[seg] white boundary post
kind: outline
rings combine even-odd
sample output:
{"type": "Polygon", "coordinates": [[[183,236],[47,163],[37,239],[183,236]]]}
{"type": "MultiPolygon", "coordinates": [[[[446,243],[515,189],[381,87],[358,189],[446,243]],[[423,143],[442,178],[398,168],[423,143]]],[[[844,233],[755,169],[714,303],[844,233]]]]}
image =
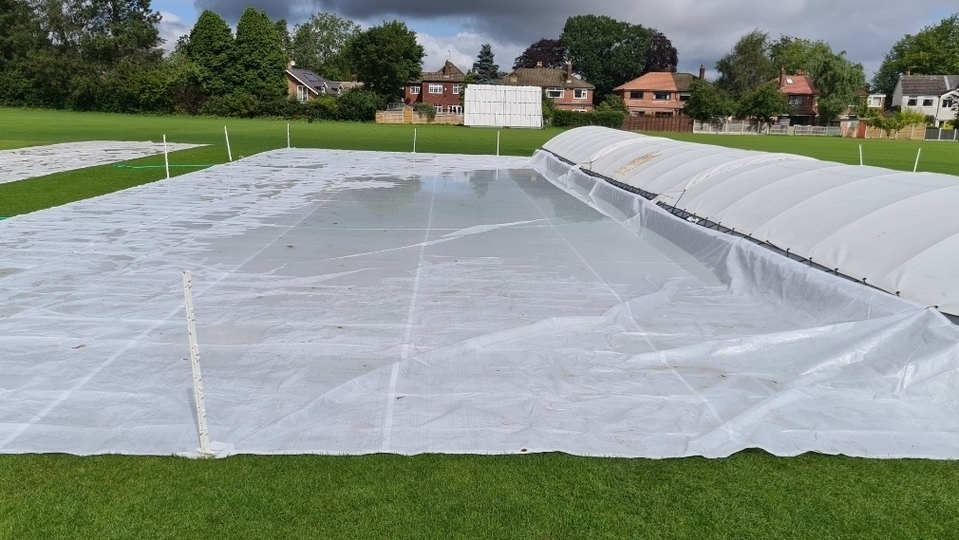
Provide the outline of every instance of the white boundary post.
{"type": "Polygon", "coordinates": [[[859,162],[860,166],[863,166],[863,157],[862,146],[860,142],[859,147],[859,162]]]}
{"type": "Polygon", "coordinates": [[[914,166],[913,172],[917,172],[917,171],[919,160],[921,153],[921,148],[919,148],[917,154],[917,155],[914,166]]]}
{"type": "Polygon", "coordinates": [[[496,154],[498,156],[500,156],[500,131],[497,131],[497,135],[496,154]]]}
{"type": "Polygon", "coordinates": [[[418,129],[414,128],[413,147],[413,152],[415,155],[416,151],[417,131],[417,130],[418,129]]]}
{"type": "Polygon", "coordinates": [[[169,165],[168,152],[167,143],[165,133],[163,136],[164,156],[165,164],[166,178],[169,179],[170,177],[169,165]]]}
{"type": "Polygon", "coordinates": [[[291,148],[290,131],[290,123],[287,123],[286,129],[287,141],[287,149],[291,148]]]}
{"type": "Polygon", "coordinates": [[[224,131],[228,156],[229,161],[232,162],[233,161],[229,138],[227,128],[228,127],[224,126],[224,131]]]}
{"type": "Polygon", "coordinates": [[[182,277],[187,318],[189,343],[193,381],[198,433],[200,444],[199,452],[204,458],[216,455],[210,448],[209,434],[207,424],[199,356],[197,339],[196,335],[195,318],[192,296],[192,278],[189,271],[183,271],[182,277]]]}

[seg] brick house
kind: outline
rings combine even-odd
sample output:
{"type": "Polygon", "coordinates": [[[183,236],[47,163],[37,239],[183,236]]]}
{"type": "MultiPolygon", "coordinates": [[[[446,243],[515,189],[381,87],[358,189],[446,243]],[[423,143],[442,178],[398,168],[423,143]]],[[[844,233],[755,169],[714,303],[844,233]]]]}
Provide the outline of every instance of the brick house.
{"type": "Polygon", "coordinates": [[[420,77],[406,84],[404,101],[407,105],[414,106],[421,103],[433,104],[437,109],[438,113],[462,114],[463,110],[460,100],[460,96],[463,91],[463,83],[466,75],[456,66],[447,60],[439,71],[433,72],[423,72],[420,77]]]}
{"type": "Polygon", "coordinates": [[[813,78],[800,70],[797,74],[787,75],[784,68],[781,68],[778,84],[780,92],[787,96],[790,113],[789,117],[791,125],[813,125],[818,114],[817,101],[817,93],[813,78]]]}
{"type": "Polygon", "coordinates": [[[517,86],[537,86],[543,89],[546,96],[552,99],[557,109],[589,112],[593,110],[593,100],[596,88],[573,74],[571,63],[567,63],[566,69],[545,68],[539,62],[535,68],[519,68],[502,78],[499,84],[517,86]]]}
{"type": "MultiPolygon", "coordinates": [[[[686,102],[689,98],[691,83],[698,78],[691,73],[679,73],[671,72],[650,72],[628,82],[613,89],[613,93],[621,97],[629,110],[631,116],[673,117],[681,115],[686,102]]],[[[705,67],[701,66],[698,80],[705,77],[705,67]]]]}
{"type": "Polygon", "coordinates": [[[352,82],[333,81],[320,76],[309,70],[295,68],[291,61],[285,72],[288,88],[288,96],[302,102],[306,102],[322,95],[339,95],[346,90],[358,86],[360,83],[352,82]]]}

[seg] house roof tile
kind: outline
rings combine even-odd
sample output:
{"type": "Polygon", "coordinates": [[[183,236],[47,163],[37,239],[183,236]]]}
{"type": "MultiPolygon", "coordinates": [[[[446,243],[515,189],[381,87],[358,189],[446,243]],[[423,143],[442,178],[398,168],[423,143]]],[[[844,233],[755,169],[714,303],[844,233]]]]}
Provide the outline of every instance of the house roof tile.
{"type": "Polygon", "coordinates": [[[900,81],[903,95],[934,95],[938,96],[946,93],[959,87],[959,75],[900,75],[900,81]]]}
{"type": "Polygon", "coordinates": [[[465,80],[465,74],[456,66],[448,60],[447,60],[439,71],[431,72],[422,72],[420,77],[411,82],[428,82],[461,82],[465,80]]]}
{"type": "Polygon", "coordinates": [[[813,77],[805,75],[787,75],[783,74],[780,86],[780,90],[783,94],[790,95],[816,95],[817,93],[813,77]]]}
{"type": "Polygon", "coordinates": [[[684,92],[689,91],[692,81],[698,79],[695,75],[688,73],[660,72],[650,72],[628,82],[615,88],[614,91],[620,90],[625,91],[652,91],[656,90],[680,92],[684,92]]]}
{"type": "Polygon", "coordinates": [[[501,79],[500,83],[505,85],[522,86],[538,86],[544,88],[552,87],[569,89],[576,88],[595,89],[594,85],[586,82],[574,75],[567,80],[567,70],[542,67],[537,67],[533,68],[519,68],[501,79]]]}

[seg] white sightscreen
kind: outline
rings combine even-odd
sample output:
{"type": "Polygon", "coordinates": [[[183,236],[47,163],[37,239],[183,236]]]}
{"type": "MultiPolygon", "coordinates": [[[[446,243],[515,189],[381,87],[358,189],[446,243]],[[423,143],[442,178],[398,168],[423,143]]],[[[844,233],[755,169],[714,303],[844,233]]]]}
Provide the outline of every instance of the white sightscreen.
{"type": "Polygon", "coordinates": [[[542,91],[539,87],[525,86],[485,85],[473,84],[466,87],[464,103],[464,125],[476,127],[509,127],[542,128],[542,91]]]}

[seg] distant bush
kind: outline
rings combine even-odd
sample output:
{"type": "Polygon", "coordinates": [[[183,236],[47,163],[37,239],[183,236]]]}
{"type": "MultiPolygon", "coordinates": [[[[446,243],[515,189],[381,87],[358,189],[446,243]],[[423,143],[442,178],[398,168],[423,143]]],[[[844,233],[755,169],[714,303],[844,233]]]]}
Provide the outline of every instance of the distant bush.
{"type": "Polygon", "coordinates": [[[338,106],[338,101],[336,97],[329,95],[323,95],[317,97],[306,104],[307,114],[308,118],[330,121],[339,119],[338,106]]]}
{"type": "Polygon", "coordinates": [[[377,95],[372,91],[355,88],[346,91],[338,97],[338,108],[337,117],[339,120],[352,121],[374,121],[375,117],[376,111],[385,108],[385,102],[377,95]]]}
{"type": "Polygon", "coordinates": [[[415,111],[418,115],[426,117],[428,122],[432,123],[436,116],[436,108],[434,105],[427,103],[420,103],[415,106],[415,111]]]}
{"type": "Polygon", "coordinates": [[[608,110],[593,112],[577,112],[565,110],[556,110],[553,115],[553,126],[565,128],[592,125],[608,127],[618,129],[622,127],[625,121],[626,114],[620,111],[608,110]]]}

